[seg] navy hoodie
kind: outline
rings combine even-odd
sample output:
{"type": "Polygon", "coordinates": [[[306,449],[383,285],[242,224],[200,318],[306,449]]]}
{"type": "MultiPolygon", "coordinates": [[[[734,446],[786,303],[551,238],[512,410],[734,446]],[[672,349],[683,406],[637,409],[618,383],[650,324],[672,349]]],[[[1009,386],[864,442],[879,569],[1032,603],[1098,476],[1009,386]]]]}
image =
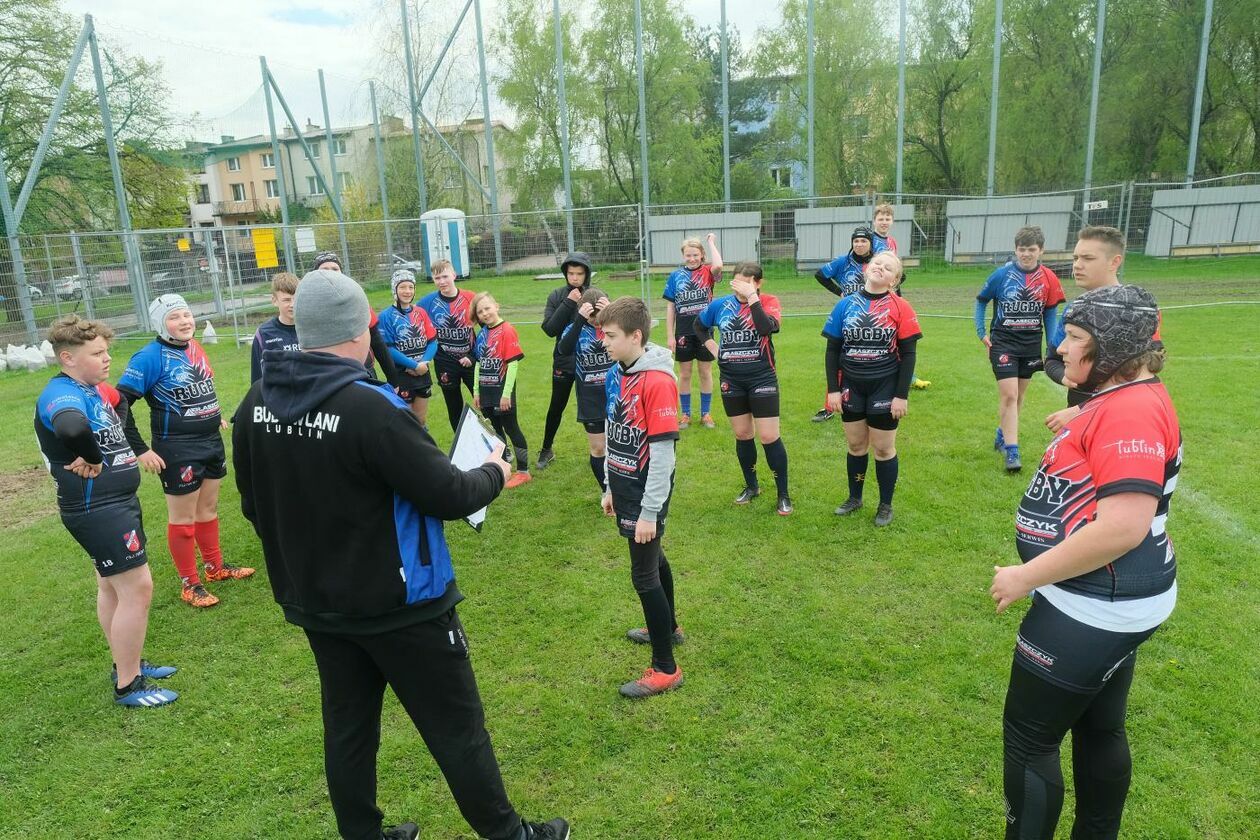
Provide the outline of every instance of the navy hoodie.
{"type": "Polygon", "coordinates": [[[263,357],[264,378],[253,385],[234,416],[233,459],[243,512],[259,536],[275,598],[290,622],[311,630],[357,634],[380,633],[425,621],[444,613],[460,601],[442,521],[463,517],[489,504],[503,489],[502,471],[489,464],[466,472],[456,469],[389,386],[371,380],[361,364],[328,354],[296,351],[266,351],[263,357]]]}

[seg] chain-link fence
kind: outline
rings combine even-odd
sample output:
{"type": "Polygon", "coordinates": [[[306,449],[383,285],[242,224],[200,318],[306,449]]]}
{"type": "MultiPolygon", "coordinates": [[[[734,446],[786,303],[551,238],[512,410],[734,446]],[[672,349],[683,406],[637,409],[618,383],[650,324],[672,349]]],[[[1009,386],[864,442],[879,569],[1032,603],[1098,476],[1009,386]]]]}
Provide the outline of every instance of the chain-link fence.
{"type": "MultiPolygon", "coordinates": [[[[561,211],[466,216],[468,260],[475,277],[499,273],[559,280],[559,265],[569,248],[589,253],[604,280],[630,280],[653,306],[683,238],[716,229],[726,260],[758,259],[771,271],[811,273],[817,265],[847,251],[853,227],[871,222],[878,204],[894,204],[897,218],[892,231],[910,268],[938,273],[969,272],[1010,258],[1014,230],[1026,224],[1040,224],[1047,235],[1045,262],[1067,276],[1076,230],[1089,223],[1116,226],[1125,233],[1130,253],[1158,257],[1222,256],[1260,252],[1260,172],[1195,183],[1126,183],[1055,192],[1004,196],[857,193],[844,196],[732,202],[728,214],[722,203],[651,206],[646,214],[636,205],[574,209],[570,219],[561,211]]],[[[345,271],[369,287],[384,285],[399,266],[422,272],[423,233],[419,219],[280,226],[269,225],[33,235],[19,237],[37,335],[62,314],[73,312],[107,320],[122,334],[146,327],[147,300],[166,291],[185,295],[197,315],[246,338],[269,302],[269,278],[289,265],[300,275],[311,269],[316,251],[338,251],[345,271]],[[126,253],[129,237],[139,268],[129,272],[126,253]]],[[[0,241],[0,294],[5,295],[0,345],[28,341],[28,330],[14,294],[15,276],[7,242],[0,241]]]]}

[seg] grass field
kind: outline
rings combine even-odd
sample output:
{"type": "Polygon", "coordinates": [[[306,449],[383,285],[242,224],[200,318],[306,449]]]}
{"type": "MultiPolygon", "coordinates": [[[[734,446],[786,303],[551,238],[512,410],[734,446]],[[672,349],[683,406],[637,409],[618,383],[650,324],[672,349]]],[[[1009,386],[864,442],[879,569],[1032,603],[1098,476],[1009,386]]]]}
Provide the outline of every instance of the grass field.
{"type": "MultiPolygon", "coordinates": [[[[807,278],[769,277],[789,313],[778,344],[795,515],[779,519],[769,493],[745,510],[730,505],[741,484],[727,424],[682,433],[677,488],[664,544],[677,578],[679,616],[690,638],[678,654],[687,684],[671,696],[632,704],[615,689],[647,664],[647,653],[621,638],[642,617],[629,580],[625,544],[598,510],[581,430],[569,409],[551,469],[496,502],[482,534],[454,522],[448,528],[488,721],[512,800],[527,816],[568,816],[578,838],[822,838],[995,837],[1001,831],[1001,712],[1014,635],[1027,602],[997,617],[987,593],[993,565],[1015,562],[1012,514],[1029,476],[1007,477],[991,449],[996,389],[968,315],[984,271],[913,274],[906,293],[924,318],[919,373],[934,386],[913,394],[898,442],[902,463],[894,526],[876,532],[868,517],[839,521],[830,512],[844,496],[840,424],[811,424],[822,390],[822,315],[834,301],[807,278]]],[[[265,575],[213,587],[223,605],[198,613],[180,603],[164,540],[164,508],[156,478],[145,476],[143,491],[156,589],[146,655],[182,669],[169,683],[183,695],[171,709],[125,712],[108,702],[109,657],[96,622],[91,567],[57,520],[51,480],[40,469],[29,418],[46,374],[0,375],[0,747],[0,837],[335,837],[323,774],[317,676],[305,640],[273,603],[265,575]]],[[[1168,524],[1180,562],[1180,605],[1142,652],[1128,718],[1136,769],[1123,834],[1137,839],[1254,837],[1260,822],[1260,715],[1258,709],[1260,474],[1252,440],[1260,415],[1260,261],[1134,264],[1126,279],[1145,284],[1161,301],[1170,360],[1164,376],[1181,416],[1186,460],[1168,524]],[[1179,308],[1208,301],[1249,301],[1253,304],[1179,308]]],[[[415,819],[428,839],[471,836],[414,728],[391,697],[383,720],[379,801],[389,820],[415,819]]],[[[523,326],[522,411],[532,454],[538,449],[548,392],[550,343],[536,326],[523,326]]],[[[1038,375],[1029,391],[1021,433],[1026,462],[1034,462],[1050,438],[1040,419],[1063,404],[1063,390],[1038,375]]],[[[229,477],[221,504],[225,554],[236,563],[264,566],[229,477]]],[[[537,321],[549,285],[515,278],[471,282],[498,295],[510,320],[537,321]]],[[[234,407],[248,386],[248,350],[223,343],[209,348],[222,402],[234,407]]],[[[451,440],[439,399],[431,424],[441,444],[451,440]]],[[[118,345],[115,377],[137,343],[118,345]]],[[[613,294],[637,292],[637,282],[610,283],[613,294]]]]}

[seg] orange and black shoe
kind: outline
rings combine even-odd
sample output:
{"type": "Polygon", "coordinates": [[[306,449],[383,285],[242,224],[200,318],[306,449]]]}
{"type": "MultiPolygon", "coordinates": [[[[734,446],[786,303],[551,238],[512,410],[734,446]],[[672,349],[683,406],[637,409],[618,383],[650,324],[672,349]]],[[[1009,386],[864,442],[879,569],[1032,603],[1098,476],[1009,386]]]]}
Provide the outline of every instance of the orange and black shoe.
{"type": "Polygon", "coordinates": [[[206,566],[204,570],[206,579],[212,582],[241,579],[247,578],[255,574],[255,568],[241,567],[228,563],[224,563],[218,567],[206,566]]]}
{"type": "Polygon", "coordinates": [[[621,695],[633,699],[644,698],[661,694],[677,688],[683,684],[683,676],[681,668],[676,667],[674,674],[669,674],[650,668],[646,670],[641,678],[624,684],[619,689],[621,695]]]}
{"type": "Polygon", "coordinates": [[[219,599],[215,596],[207,591],[201,583],[184,586],[181,595],[182,600],[194,607],[201,608],[206,608],[211,607],[219,603],[219,599]]]}

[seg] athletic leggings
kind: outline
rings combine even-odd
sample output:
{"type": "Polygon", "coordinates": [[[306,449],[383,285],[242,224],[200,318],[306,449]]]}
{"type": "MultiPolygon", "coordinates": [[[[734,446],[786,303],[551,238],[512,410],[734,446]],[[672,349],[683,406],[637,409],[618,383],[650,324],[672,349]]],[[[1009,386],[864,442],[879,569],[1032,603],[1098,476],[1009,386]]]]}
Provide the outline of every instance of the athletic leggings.
{"type": "Polygon", "coordinates": [[[545,424],[545,432],[541,448],[545,450],[552,448],[554,440],[560,426],[574,386],[575,379],[573,374],[557,377],[553,373],[551,397],[545,424]]]}
{"type": "Polygon", "coordinates": [[[457,430],[459,421],[462,416],[465,403],[460,387],[461,383],[472,394],[474,386],[474,368],[458,366],[437,371],[437,383],[440,387],[447,409],[449,421],[453,431],[457,430]],[[442,376],[444,372],[453,382],[453,387],[442,384],[442,376]]]}
{"type": "Polygon", "coordinates": [[[1007,810],[1006,840],[1053,840],[1064,797],[1064,787],[1060,762],[1060,744],[1069,730],[1072,734],[1072,766],[1077,803],[1071,838],[1075,840],[1101,840],[1117,837],[1131,776],[1131,762],[1125,727],[1127,698],[1135,670],[1131,663],[1118,668],[1097,693],[1074,692],[1046,681],[1019,664],[1013,663],[1004,712],[1004,788],[1007,810]]]}
{"type": "Polygon", "coordinates": [[[528,472],[529,453],[526,439],[519,424],[515,403],[507,413],[496,409],[490,412],[488,417],[496,433],[502,438],[510,439],[516,460],[516,469],[521,472],[528,472]]]}

